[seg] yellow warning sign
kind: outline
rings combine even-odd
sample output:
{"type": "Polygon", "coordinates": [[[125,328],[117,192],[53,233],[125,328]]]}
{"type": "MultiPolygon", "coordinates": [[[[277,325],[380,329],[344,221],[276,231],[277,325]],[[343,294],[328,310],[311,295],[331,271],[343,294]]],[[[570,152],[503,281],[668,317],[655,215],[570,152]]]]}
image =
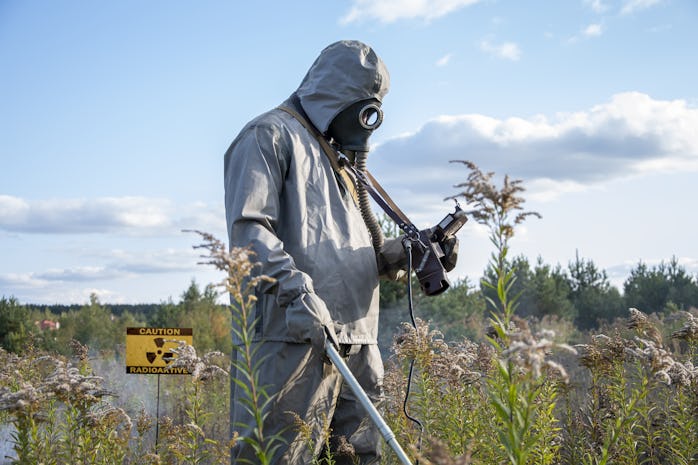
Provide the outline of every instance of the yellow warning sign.
{"type": "Polygon", "coordinates": [[[178,346],[179,341],[183,341],[189,345],[193,345],[193,328],[126,328],[126,374],[190,374],[185,367],[171,367],[177,355],[171,350],[178,346]]]}

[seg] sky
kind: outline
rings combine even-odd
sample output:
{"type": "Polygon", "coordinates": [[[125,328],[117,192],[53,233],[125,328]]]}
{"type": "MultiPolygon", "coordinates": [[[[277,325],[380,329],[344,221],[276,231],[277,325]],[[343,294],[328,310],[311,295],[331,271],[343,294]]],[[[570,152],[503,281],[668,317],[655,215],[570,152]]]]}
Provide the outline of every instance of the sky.
{"type": "MultiPolygon", "coordinates": [[[[593,261],[620,290],[630,271],[641,262],[652,267],[675,257],[692,276],[698,272],[698,216],[696,212],[698,159],[698,3],[693,0],[445,0],[239,1],[123,0],[119,2],[0,0],[0,295],[35,304],[84,304],[95,293],[103,303],[153,303],[177,301],[193,280],[201,286],[223,280],[223,275],[200,262],[199,236],[185,230],[201,230],[227,241],[223,200],[223,154],[246,121],[278,105],[294,91],[319,52],[335,40],[356,39],[372,45],[391,73],[390,91],[383,102],[385,121],[373,136],[368,168],[418,227],[430,227],[453,209],[453,202],[443,200],[460,192],[455,186],[467,179],[468,169],[452,160],[471,160],[483,171],[522,180],[526,210],[539,212],[517,228],[509,253],[565,268],[577,257],[593,261]]],[[[471,220],[460,232],[459,265],[449,276],[478,283],[492,250],[485,228],[471,220]]]]}

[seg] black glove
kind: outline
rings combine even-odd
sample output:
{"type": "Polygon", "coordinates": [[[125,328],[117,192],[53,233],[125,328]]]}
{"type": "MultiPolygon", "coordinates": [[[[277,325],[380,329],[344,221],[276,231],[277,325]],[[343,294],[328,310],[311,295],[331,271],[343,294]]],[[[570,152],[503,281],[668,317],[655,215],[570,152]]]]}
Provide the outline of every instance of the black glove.
{"type": "Polygon", "coordinates": [[[457,263],[459,246],[459,242],[458,238],[454,235],[444,237],[443,241],[440,241],[440,245],[444,253],[444,257],[441,257],[441,262],[447,272],[449,272],[454,269],[457,263]]]}

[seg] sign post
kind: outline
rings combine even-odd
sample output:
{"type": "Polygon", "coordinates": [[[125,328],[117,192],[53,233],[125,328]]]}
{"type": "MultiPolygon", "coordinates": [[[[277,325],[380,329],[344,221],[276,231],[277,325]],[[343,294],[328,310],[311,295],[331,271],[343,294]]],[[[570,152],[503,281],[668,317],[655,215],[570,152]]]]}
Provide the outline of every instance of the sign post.
{"type": "Polygon", "coordinates": [[[160,375],[165,374],[191,374],[186,367],[172,367],[173,362],[176,358],[176,354],[171,350],[179,346],[180,341],[193,346],[193,328],[157,328],[131,327],[126,329],[126,374],[157,374],[156,429],[155,447],[158,447],[159,425],[160,375]]]}

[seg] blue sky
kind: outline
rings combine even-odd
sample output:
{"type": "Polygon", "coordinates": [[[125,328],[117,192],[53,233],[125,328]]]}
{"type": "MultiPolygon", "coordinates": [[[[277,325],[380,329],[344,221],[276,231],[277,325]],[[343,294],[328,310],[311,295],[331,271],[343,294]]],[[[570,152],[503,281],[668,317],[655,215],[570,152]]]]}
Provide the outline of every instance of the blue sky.
{"type": "MultiPolygon", "coordinates": [[[[453,186],[465,180],[467,171],[449,160],[472,160],[484,170],[524,180],[527,209],[540,212],[543,218],[526,221],[512,244],[512,253],[565,267],[577,255],[594,261],[619,287],[639,260],[652,265],[676,257],[690,273],[698,272],[697,214],[698,116],[697,2],[690,0],[379,0],[246,2],[124,1],[120,2],[0,0],[0,296],[14,296],[24,303],[85,303],[93,292],[104,302],[123,303],[177,301],[192,279],[203,285],[221,279],[219,274],[196,263],[198,237],[181,229],[201,229],[225,239],[222,170],[223,152],[247,120],[283,101],[297,86],[321,48],[338,39],[359,39],[375,47],[391,73],[391,89],[384,102],[385,122],[375,136],[368,167],[416,224],[429,227],[453,207],[442,199],[458,192],[453,186]]],[[[491,249],[486,232],[472,221],[461,232],[461,263],[451,275],[479,279],[491,249]]]]}

